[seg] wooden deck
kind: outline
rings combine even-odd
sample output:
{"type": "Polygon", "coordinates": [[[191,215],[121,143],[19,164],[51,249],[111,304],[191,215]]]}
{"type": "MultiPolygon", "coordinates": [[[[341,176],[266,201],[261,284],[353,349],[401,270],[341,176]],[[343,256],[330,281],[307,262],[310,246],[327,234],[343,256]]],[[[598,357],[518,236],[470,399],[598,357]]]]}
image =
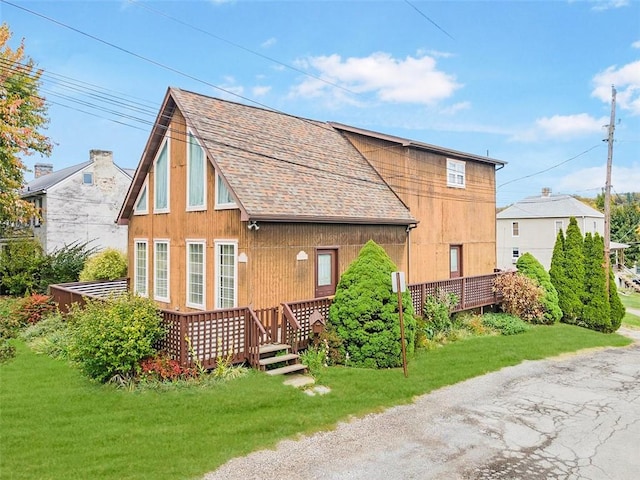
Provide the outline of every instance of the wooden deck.
{"type": "MultiPolygon", "coordinates": [[[[161,310],[167,334],[157,346],[185,366],[193,366],[198,362],[207,368],[213,368],[220,359],[230,358],[235,363],[246,362],[257,368],[260,358],[259,351],[261,346],[275,343],[290,345],[293,353],[307,347],[311,334],[310,316],[316,311],[327,319],[333,296],[301,301],[283,303],[277,307],[255,310],[250,306],[202,312],[182,312],[161,310]]],[[[462,311],[496,304],[498,300],[492,289],[496,274],[475,277],[466,277],[408,285],[414,309],[419,316],[422,312],[422,306],[429,295],[435,296],[440,292],[457,294],[460,301],[454,311],[462,311]]],[[[50,293],[63,312],[67,312],[72,303],[84,304],[84,297],[106,299],[111,295],[126,292],[128,287],[127,279],[110,282],[81,282],[50,286],[50,293]]]]}

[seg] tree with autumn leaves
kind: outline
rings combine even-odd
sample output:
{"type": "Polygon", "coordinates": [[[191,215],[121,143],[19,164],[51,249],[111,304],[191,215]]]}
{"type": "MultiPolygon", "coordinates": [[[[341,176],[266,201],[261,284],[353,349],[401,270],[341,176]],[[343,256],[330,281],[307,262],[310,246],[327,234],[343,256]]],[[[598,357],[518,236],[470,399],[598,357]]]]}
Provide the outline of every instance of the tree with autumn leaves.
{"type": "Polygon", "coordinates": [[[32,204],[20,198],[20,190],[24,183],[24,174],[26,170],[22,157],[38,153],[44,156],[50,155],[52,148],[51,140],[40,131],[48,124],[46,101],[39,95],[40,81],[42,70],[37,69],[33,60],[25,56],[23,39],[15,50],[8,45],[12,35],[8,25],[4,22],[0,27],[0,238],[17,223],[28,221],[36,212],[32,204]]]}

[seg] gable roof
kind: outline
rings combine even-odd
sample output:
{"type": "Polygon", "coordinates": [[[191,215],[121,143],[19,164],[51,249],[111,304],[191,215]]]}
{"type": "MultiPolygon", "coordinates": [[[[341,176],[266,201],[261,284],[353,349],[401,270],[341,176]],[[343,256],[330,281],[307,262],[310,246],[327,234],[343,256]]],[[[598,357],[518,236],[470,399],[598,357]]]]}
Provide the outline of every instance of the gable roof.
{"type": "Polygon", "coordinates": [[[497,214],[497,219],[514,219],[537,218],[557,218],[574,217],[578,218],[585,217],[604,218],[604,214],[569,195],[545,195],[528,197],[514,204],[497,214]]]}
{"type": "Polygon", "coordinates": [[[487,157],[463,152],[422,142],[386,134],[334,122],[329,122],[330,125],[339,130],[366,136],[394,143],[397,143],[404,147],[410,147],[443,155],[450,158],[468,160],[500,166],[504,166],[507,162],[487,157]]]}
{"type": "Polygon", "coordinates": [[[46,193],[46,190],[62,181],[91,164],[91,160],[80,164],[68,167],[36,178],[29,182],[21,192],[21,196],[25,197],[41,193],[46,193]]]}
{"type": "Polygon", "coordinates": [[[170,87],[155,125],[118,220],[124,224],[132,213],[133,205],[166,130],[174,109],[178,108],[186,120],[188,126],[201,143],[209,159],[232,193],[242,213],[242,220],[345,223],[388,224],[410,225],[417,222],[406,206],[348,140],[329,124],[206,96],[170,87]]]}

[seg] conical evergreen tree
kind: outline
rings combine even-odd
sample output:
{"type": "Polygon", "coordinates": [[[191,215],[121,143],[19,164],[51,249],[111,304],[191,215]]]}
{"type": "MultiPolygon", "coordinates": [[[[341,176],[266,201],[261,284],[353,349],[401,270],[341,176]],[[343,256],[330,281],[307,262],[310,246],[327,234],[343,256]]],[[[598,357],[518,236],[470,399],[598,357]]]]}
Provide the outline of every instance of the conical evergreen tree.
{"type": "MultiPolygon", "coordinates": [[[[329,323],[342,340],[341,353],[344,358],[348,353],[350,365],[372,368],[400,367],[402,363],[397,294],[392,292],[391,273],[398,269],[382,247],[370,240],[363,247],[358,256],[341,276],[329,314],[329,323]]],[[[414,352],[416,324],[410,294],[407,290],[402,296],[407,354],[414,352]]]]}
{"type": "Polygon", "coordinates": [[[563,322],[574,324],[578,322],[582,314],[582,310],[584,294],[584,278],[585,274],[583,244],[583,238],[575,218],[571,216],[566,235],[564,253],[565,258],[564,265],[564,272],[566,279],[566,289],[563,291],[564,299],[561,304],[561,308],[563,312],[563,322]]]}
{"type": "Polygon", "coordinates": [[[584,282],[584,305],[582,311],[582,315],[578,323],[594,330],[606,332],[611,331],[611,326],[609,302],[609,295],[606,291],[606,279],[604,267],[604,246],[603,239],[596,233],[594,237],[588,232],[585,237],[584,244],[585,269],[584,282]]]}
{"type": "Polygon", "coordinates": [[[555,287],[551,282],[549,274],[542,265],[532,254],[528,252],[519,257],[516,266],[519,272],[536,281],[539,286],[544,290],[544,294],[540,300],[544,308],[544,315],[542,321],[546,324],[552,324],[558,322],[562,316],[562,312],[559,306],[558,299],[558,294],[555,287]]]}
{"type": "Polygon", "coordinates": [[[615,331],[620,327],[622,319],[626,312],[625,308],[620,299],[615,281],[615,277],[612,269],[610,269],[609,276],[610,276],[609,289],[610,318],[611,328],[611,332],[615,331]]]}
{"type": "Polygon", "coordinates": [[[568,297],[566,293],[569,288],[565,272],[565,263],[566,263],[564,250],[565,246],[565,237],[562,229],[560,229],[557,235],[553,251],[549,273],[551,282],[557,291],[558,299],[558,304],[562,313],[562,318],[564,318],[564,312],[567,307],[565,302],[568,297]]]}

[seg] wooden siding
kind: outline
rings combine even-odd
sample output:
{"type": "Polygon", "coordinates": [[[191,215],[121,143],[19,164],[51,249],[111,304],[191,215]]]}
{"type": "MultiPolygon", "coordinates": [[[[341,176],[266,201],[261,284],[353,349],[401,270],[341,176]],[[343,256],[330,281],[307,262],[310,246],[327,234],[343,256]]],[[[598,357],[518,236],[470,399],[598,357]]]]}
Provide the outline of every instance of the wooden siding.
{"type": "Polygon", "coordinates": [[[491,273],[496,265],[495,230],[495,165],[459,158],[453,159],[465,161],[465,188],[447,187],[446,166],[447,157],[442,155],[352,133],[345,133],[354,146],[367,158],[385,181],[390,185],[419,221],[418,226],[410,233],[410,269],[408,273],[408,281],[416,283],[440,279],[449,277],[449,245],[462,245],[463,276],[473,276],[491,273]]]}
{"type": "Polygon", "coordinates": [[[153,214],[154,184],[154,168],[149,171],[148,187],[149,213],[145,215],[132,215],[129,221],[129,271],[133,278],[135,272],[134,255],[134,240],[148,240],[148,294],[153,299],[154,255],[154,240],[169,240],[170,302],[158,302],[161,308],[184,311],[193,311],[186,307],[186,243],[189,239],[206,241],[206,301],[205,310],[213,310],[215,306],[215,241],[237,241],[237,256],[246,257],[246,262],[237,262],[237,305],[251,305],[257,309],[280,303],[312,298],[315,290],[315,250],[319,247],[338,247],[339,275],[354,260],[364,244],[371,239],[383,247],[400,269],[406,269],[407,252],[406,245],[407,234],[404,226],[293,223],[275,223],[259,222],[259,230],[248,230],[248,223],[241,221],[240,209],[215,210],[215,172],[212,164],[207,161],[207,211],[190,212],[186,211],[186,171],[187,156],[185,119],[176,109],[169,128],[170,135],[169,176],[170,180],[169,213],[153,214]],[[307,260],[297,260],[300,251],[306,253],[307,260]]]}

